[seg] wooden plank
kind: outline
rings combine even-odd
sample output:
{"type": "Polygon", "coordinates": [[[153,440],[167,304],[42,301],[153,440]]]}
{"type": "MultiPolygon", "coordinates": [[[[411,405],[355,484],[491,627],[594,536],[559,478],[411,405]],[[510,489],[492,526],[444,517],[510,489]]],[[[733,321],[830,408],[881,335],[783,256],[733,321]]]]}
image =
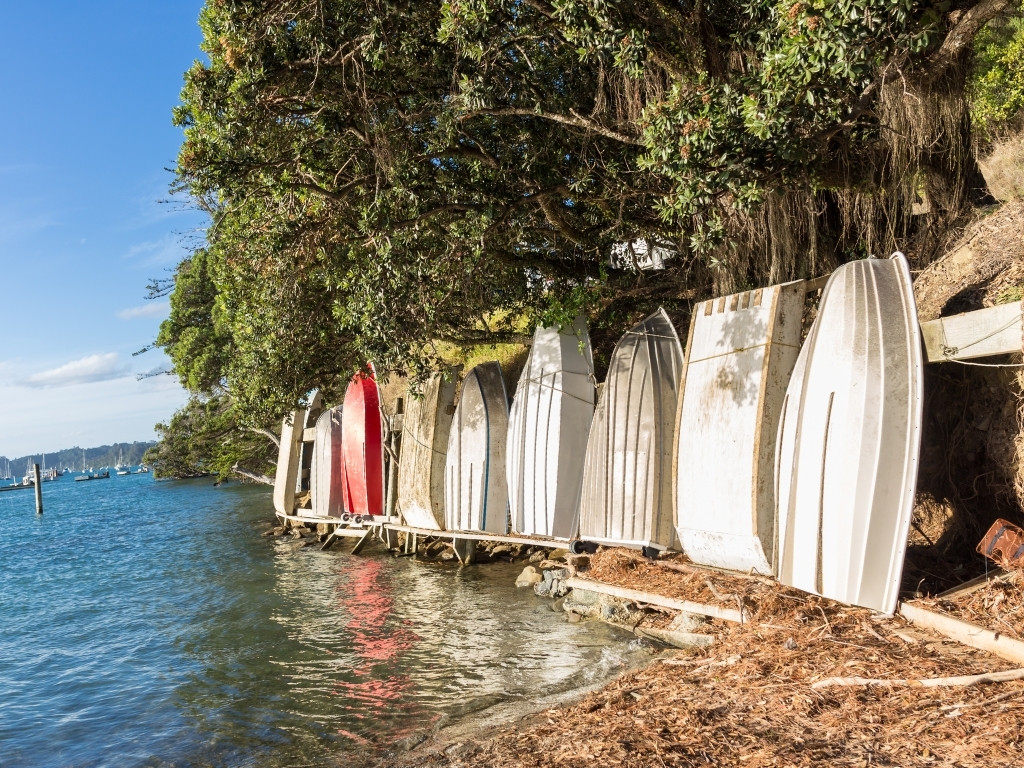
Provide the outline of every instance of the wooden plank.
{"type": "MultiPolygon", "coordinates": [[[[367,528],[351,550],[351,554],[355,555],[359,553],[369,541],[371,539],[374,529],[372,528],[367,528]]],[[[352,529],[337,529],[340,530],[354,530],[352,529]]],[[[337,534],[338,530],[334,533],[337,534]]],[[[349,533],[344,535],[350,535],[349,533]]]]}
{"type": "Polygon", "coordinates": [[[950,360],[965,360],[1001,354],[1018,353],[1022,352],[1022,333],[1021,306],[1016,302],[920,323],[928,362],[940,362],[950,360]]]}
{"type": "Polygon", "coordinates": [[[427,536],[443,538],[454,538],[479,541],[484,541],[519,544],[537,546],[548,548],[567,548],[570,539],[539,537],[525,537],[475,531],[471,532],[440,530],[401,525],[388,524],[387,527],[393,530],[427,536]]]}
{"type": "Polygon", "coordinates": [[[900,614],[917,626],[935,631],[949,638],[974,648],[986,651],[1019,664],[1024,664],[1024,642],[998,634],[982,627],[912,604],[902,603],[899,608],[900,614]]]}
{"type": "Polygon", "coordinates": [[[937,598],[948,598],[970,594],[987,586],[991,581],[995,581],[1007,574],[1000,569],[996,568],[988,573],[977,577],[970,580],[936,595],[937,598]]]}
{"type": "Polygon", "coordinates": [[[565,582],[568,587],[596,592],[626,599],[690,613],[699,614],[737,623],[744,623],[747,617],[743,611],[683,600],[679,600],[658,595],[620,587],[573,576],[565,582]]]}

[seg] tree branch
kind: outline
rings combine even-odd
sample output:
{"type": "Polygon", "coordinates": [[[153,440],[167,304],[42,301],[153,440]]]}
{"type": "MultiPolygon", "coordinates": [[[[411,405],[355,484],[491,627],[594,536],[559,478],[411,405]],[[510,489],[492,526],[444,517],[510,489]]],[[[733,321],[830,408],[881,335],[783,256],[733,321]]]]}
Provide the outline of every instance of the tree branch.
{"type": "Polygon", "coordinates": [[[280,441],[279,437],[269,430],[261,428],[249,427],[245,427],[246,430],[255,433],[264,435],[270,439],[279,449],[280,447],[280,441]]]}
{"type": "Polygon", "coordinates": [[[579,128],[604,136],[611,139],[632,145],[643,146],[643,141],[605,127],[582,116],[573,110],[570,111],[571,117],[555,113],[550,113],[524,108],[494,108],[492,109],[482,109],[465,113],[458,118],[462,120],[467,120],[481,115],[502,116],[529,116],[579,128]]]}
{"type": "Polygon", "coordinates": [[[258,483],[273,486],[274,484],[274,480],[268,476],[252,472],[248,470],[239,467],[237,463],[232,466],[232,471],[237,474],[258,483]]]}
{"type": "Polygon", "coordinates": [[[960,54],[970,45],[981,27],[1007,8],[1010,4],[1010,0],[980,0],[982,1],[958,15],[952,22],[952,26],[942,44],[928,59],[927,78],[938,79],[955,64],[960,54]]]}

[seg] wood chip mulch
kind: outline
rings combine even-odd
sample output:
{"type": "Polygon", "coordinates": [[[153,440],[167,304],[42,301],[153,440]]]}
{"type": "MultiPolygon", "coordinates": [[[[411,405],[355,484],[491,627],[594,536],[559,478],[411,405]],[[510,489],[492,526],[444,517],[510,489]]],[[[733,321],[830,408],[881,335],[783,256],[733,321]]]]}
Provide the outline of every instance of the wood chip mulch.
{"type": "MultiPolygon", "coordinates": [[[[1010,669],[1011,663],[922,632],[898,617],[886,617],[773,585],[769,581],[693,570],[663,567],[624,550],[598,553],[582,576],[661,595],[734,607],[738,597],[757,619],[742,625],[713,621],[706,625],[716,644],[698,651],[668,653],[644,669],[628,673],[571,706],[549,711],[491,737],[397,757],[392,766],[530,768],[742,766],[746,768],[805,767],[865,768],[871,766],[984,768],[1024,766],[1024,681],[957,687],[923,687],[914,684],[812,688],[813,683],[832,677],[861,677],[895,681],[986,673],[1010,669]]],[[[1020,591],[999,601],[1020,606],[1020,591]]]]}

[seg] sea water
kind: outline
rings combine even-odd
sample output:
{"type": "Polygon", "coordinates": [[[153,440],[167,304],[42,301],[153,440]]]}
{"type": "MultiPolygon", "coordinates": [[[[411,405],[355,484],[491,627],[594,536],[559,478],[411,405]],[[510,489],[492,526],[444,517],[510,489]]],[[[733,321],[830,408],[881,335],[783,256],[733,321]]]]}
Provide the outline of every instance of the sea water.
{"type": "Polygon", "coordinates": [[[263,766],[359,764],[382,757],[401,740],[413,741],[443,725],[469,722],[483,709],[502,702],[531,702],[612,676],[632,659],[622,634],[600,624],[571,625],[546,601],[513,586],[521,565],[495,564],[461,568],[392,557],[377,547],[353,557],[343,542],[327,553],[289,537],[262,536],[272,518],[270,489],[230,484],[215,488],[211,480],[156,481],[148,474],[77,483],[67,476],[44,485],[44,515],[36,516],[32,490],[0,493],[0,766],[263,766]]]}

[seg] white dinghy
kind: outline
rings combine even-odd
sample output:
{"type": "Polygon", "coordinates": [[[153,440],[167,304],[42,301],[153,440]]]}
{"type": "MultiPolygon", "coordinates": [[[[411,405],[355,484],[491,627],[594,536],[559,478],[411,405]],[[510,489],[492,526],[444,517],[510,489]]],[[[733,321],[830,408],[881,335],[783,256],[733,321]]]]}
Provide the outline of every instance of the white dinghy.
{"type": "Polygon", "coordinates": [[[482,531],[501,534],[508,533],[508,496],[505,472],[505,457],[508,422],[508,400],[500,365],[496,362],[487,362],[474,367],[465,378],[450,430],[446,460],[445,487],[445,528],[455,531],[482,531]]]}
{"type": "Polygon", "coordinates": [[[445,374],[436,374],[427,380],[419,397],[407,396],[402,431],[402,453],[398,471],[398,505],[405,523],[410,526],[428,529],[443,529],[445,521],[444,492],[446,455],[453,414],[458,368],[445,374]]]}
{"type": "Polygon", "coordinates": [[[593,414],[596,390],[590,341],[585,322],[580,318],[569,328],[540,327],[536,329],[531,350],[520,379],[510,413],[507,452],[507,477],[513,530],[519,534],[568,539],[576,532],[585,452],[593,414]]]}
{"type": "Polygon", "coordinates": [[[889,259],[867,259],[846,264],[832,275],[823,293],[817,317],[800,354],[788,388],[778,435],[777,496],[779,504],[778,577],[782,583],[840,601],[892,613],[896,607],[908,532],[912,514],[920,446],[922,402],[922,357],[920,332],[907,261],[901,253],[889,259]]]}
{"type": "Polygon", "coordinates": [[[684,552],[697,564],[773,575],[776,503],[774,494],[775,442],[786,389],[800,349],[801,323],[806,292],[803,280],[705,301],[694,308],[690,327],[676,431],[676,532],[684,552]]]}
{"type": "Polygon", "coordinates": [[[306,427],[313,427],[321,412],[322,404],[322,396],[318,391],[313,393],[308,408],[291,412],[283,418],[273,495],[273,502],[276,513],[284,515],[292,515],[295,511],[296,495],[308,488],[309,477],[308,473],[313,455],[305,449],[304,434],[306,427]]]}
{"type": "Polygon", "coordinates": [[[344,512],[343,496],[344,492],[344,475],[342,463],[342,406],[337,406],[321,413],[316,422],[310,485],[312,509],[311,514],[315,516],[340,518],[344,512]]]}
{"type": "Polygon", "coordinates": [[[590,542],[660,549],[670,546],[674,538],[674,527],[671,471],[675,417],[683,360],[683,351],[674,327],[662,308],[624,334],[613,352],[606,381],[596,409],[587,446],[580,510],[580,538],[590,542]]]}

